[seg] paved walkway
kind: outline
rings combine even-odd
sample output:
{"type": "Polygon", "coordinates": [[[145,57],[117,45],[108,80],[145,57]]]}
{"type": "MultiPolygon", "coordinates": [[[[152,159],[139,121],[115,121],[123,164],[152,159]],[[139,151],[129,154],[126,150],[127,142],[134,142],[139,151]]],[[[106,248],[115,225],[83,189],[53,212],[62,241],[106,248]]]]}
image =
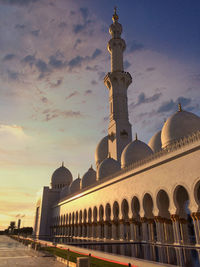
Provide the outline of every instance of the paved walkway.
{"type": "Polygon", "coordinates": [[[10,238],[6,236],[0,236],[0,267],[30,267],[28,266],[35,267],[64,267],[65,265],[56,261],[53,257],[47,257],[45,256],[41,253],[37,252],[10,238]]]}

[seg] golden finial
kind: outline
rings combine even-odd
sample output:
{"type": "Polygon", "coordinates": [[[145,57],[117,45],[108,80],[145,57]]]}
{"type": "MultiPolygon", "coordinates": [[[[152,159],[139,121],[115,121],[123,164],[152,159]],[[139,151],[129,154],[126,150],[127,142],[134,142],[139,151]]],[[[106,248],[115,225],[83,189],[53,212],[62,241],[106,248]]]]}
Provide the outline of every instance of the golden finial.
{"type": "Polygon", "coordinates": [[[62,167],[64,167],[64,160],[62,163],[62,167]]]}
{"type": "Polygon", "coordinates": [[[80,180],[80,174],[78,172],[78,177],[80,180]]]}
{"type": "Polygon", "coordinates": [[[117,7],[115,5],[114,9],[114,13],[112,18],[113,22],[119,21],[118,20],[119,18],[116,12],[117,12],[117,7]]]}
{"type": "Polygon", "coordinates": [[[90,168],[93,169],[93,166],[92,163],[90,168]]]}
{"type": "Polygon", "coordinates": [[[180,102],[178,105],[178,109],[180,113],[182,111],[182,107],[180,102]]]}
{"type": "Polygon", "coordinates": [[[138,140],[138,137],[136,132],[135,136],[135,140],[138,140]]]}

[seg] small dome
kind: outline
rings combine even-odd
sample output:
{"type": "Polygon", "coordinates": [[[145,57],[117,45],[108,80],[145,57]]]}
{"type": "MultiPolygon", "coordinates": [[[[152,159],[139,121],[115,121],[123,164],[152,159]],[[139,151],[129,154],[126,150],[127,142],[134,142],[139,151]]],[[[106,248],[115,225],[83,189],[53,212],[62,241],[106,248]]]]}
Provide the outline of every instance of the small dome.
{"type": "Polygon", "coordinates": [[[70,193],[73,194],[79,191],[80,189],[81,180],[79,176],[78,177],[78,178],[74,180],[71,184],[69,188],[70,193]]]}
{"type": "Polygon", "coordinates": [[[162,149],[161,138],[161,131],[157,132],[157,133],[153,135],[148,144],[148,145],[152,150],[154,153],[160,151],[162,149]]]}
{"type": "Polygon", "coordinates": [[[64,186],[60,192],[60,199],[67,197],[70,193],[69,188],[68,186],[64,186]]]}
{"type": "Polygon", "coordinates": [[[181,110],[181,107],[179,107],[180,110],[167,119],[167,120],[164,125],[161,132],[161,136],[162,148],[164,148],[168,146],[174,142],[175,141],[188,136],[194,132],[200,130],[200,118],[196,115],[190,112],[185,111],[181,110]]]}
{"type": "Polygon", "coordinates": [[[69,186],[71,183],[73,179],[71,172],[65,167],[64,168],[64,164],[62,164],[62,166],[55,170],[51,178],[51,184],[52,188],[56,189],[60,189],[64,187],[65,186],[69,186]]]}
{"type": "Polygon", "coordinates": [[[126,167],[130,164],[134,163],[143,159],[153,154],[153,152],[149,146],[143,142],[139,140],[136,139],[127,145],[124,149],[121,156],[121,164],[122,168],[126,167]]]}
{"type": "Polygon", "coordinates": [[[95,160],[97,168],[98,168],[99,164],[106,158],[107,158],[108,154],[108,136],[105,136],[98,144],[96,149],[95,156],[95,160]]]}
{"type": "Polygon", "coordinates": [[[112,158],[109,157],[109,158],[104,159],[99,166],[98,170],[97,171],[97,179],[100,180],[120,170],[121,168],[120,163],[112,158]]]}
{"type": "Polygon", "coordinates": [[[89,169],[83,176],[81,180],[81,188],[84,188],[89,186],[95,183],[96,181],[96,172],[92,167],[92,165],[90,169],[89,167],[89,169]]]}

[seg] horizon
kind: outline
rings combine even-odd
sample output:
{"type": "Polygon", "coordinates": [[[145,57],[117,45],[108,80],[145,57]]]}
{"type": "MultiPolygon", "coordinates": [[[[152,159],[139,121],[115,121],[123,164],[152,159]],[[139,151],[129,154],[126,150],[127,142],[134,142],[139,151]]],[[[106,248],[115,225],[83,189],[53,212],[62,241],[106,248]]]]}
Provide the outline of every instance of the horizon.
{"type": "Polygon", "coordinates": [[[126,5],[119,1],[97,1],[87,0],[83,1],[61,0],[54,2],[50,0],[0,0],[1,40],[0,44],[1,116],[0,128],[1,196],[1,204],[0,230],[8,227],[10,222],[24,216],[22,222],[23,226],[33,226],[37,194],[43,186],[49,186],[52,173],[63,163],[72,173],[75,180],[80,172],[81,178],[91,165],[95,166],[94,155],[97,144],[107,134],[109,110],[108,91],[103,82],[103,78],[110,69],[110,56],[106,47],[110,37],[108,32],[115,6],[123,29],[122,37],[125,41],[127,46],[124,54],[124,70],[130,72],[133,80],[128,90],[129,119],[132,126],[132,135],[137,134],[139,139],[147,143],[154,134],[161,129],[164,121],[178,109],[178,103],[182,103],[182,108],[199,116],[200,112],[199,102],[200,98],[199,86],[200,82],[199,63],[200,50],[199,17],[200,5],[199,1],[193,1],[193,5],[185,1],[169,1],[162,3],[158,0],[154,0],[150,3],[144,0],[126,1],[126,5]]]}

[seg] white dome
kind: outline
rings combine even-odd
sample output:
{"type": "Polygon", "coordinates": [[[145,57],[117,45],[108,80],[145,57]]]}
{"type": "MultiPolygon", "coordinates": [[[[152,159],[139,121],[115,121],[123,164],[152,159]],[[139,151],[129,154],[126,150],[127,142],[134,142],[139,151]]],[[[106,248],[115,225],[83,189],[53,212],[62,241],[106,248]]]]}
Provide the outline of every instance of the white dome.
{"type": "Polygon", "coordinates": [[[89,186],[95,183],[96,181],[96,171],[91,167],[93,166],[91,166],[88,171],[84,174],[81,180],[81,188],[84,188],[89,186]]]}
{"type": "Polygon", "coordinates": [[[139,140],[134,140],[125,147],[122,153],[121,158],[121,163],[122,169],[130,164],[131,164],[141,160],[150,155],[154,153],[153,152],[149,146],[143,142],[139,140]]]}
{"type": "Polygon", "coordinates": [[[55,170],[51,178],[51,184],[52,188],[59,189],[63,188],[65,186],[69,186],[71,183],[73,179],[71,172],[62,164],[62,166],[55,170]]]}
{"type": "Polygon", "coordinates": [[[69,188],[70,193],[73,194],[79,191],[80,189],[81,180],[79,176],[78,178],[74,180],[71,184],[69,188]]]}
{"type": "Polygon", "coordinates": [[[157,133],[153,135],[148,144],[148,145],[152,150],[153,152],[157,152],[161,150],[162,149],[161,138],[161,131],[157,132],[157,133]]]}
{"type": "Polygon", "coordinates": [[[163,127],[161,132],[161,136],[162,148],[164,148],[168,146],[174,142],[175,141],[190,135],[191,134],[196,131],[200,130],[200,118],[196,115],[190,112],[184,111],[183,112],[182,110],[177,112],[170,117],[168,118],[163,127]]]}
{"type": "Polygon", "coordinates": [[[65,186],[65,188],[64,186],[60,192],[60,199],[67,197],[70,193],[69,191],[69,187],[67,186],[65,186]]]}
{"type": "Polygon", "coordinates": [[[121,168],[120,163],[112,158],[109,157],[109,158],[104,159],[99,166],[98,170],[97,171],[97,179],[100,180],[120,170],[121,168]]]}
{"type": "Polygon", "coordinates": [[[98,168],[99,164],[106,158],[107,158],[108,154],[108,136],[105,136],[98,144],[96,148],[95,156],[95,160],[97,168],[98,168]]]}

